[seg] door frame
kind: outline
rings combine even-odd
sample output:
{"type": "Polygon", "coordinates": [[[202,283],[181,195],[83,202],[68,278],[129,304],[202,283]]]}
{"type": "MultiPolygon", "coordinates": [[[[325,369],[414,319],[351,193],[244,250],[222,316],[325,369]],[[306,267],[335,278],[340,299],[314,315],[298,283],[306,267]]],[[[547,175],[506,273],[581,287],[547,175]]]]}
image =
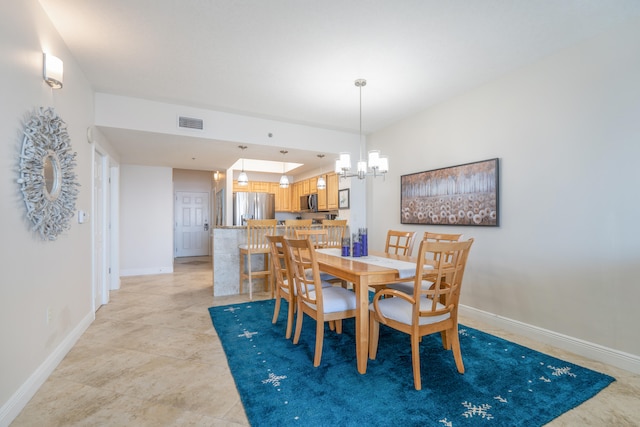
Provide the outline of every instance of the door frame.
{"type": "Polygon", "coordinates": [[[117,261],[119,257],[118,221],[119,175],[119,166],[103,148],[96,142],[88,139],[92,146],[92,184],[91,188],[92,200],[92,212],[90,217],[92,229],[91,239],[92,255],[92,304],[94,312],[110,301],[109,290],[118,289],[120,285],[119,274],[119,265],[117,261]],[[95,189],[96,167],[100,167],[102,181],[101,192],[102,196],[99,201],[95,189]],[[98,241],[97,236],[98,231],[102,233],[102,242],[98,241]],[[101,219],[100,223],[95,219],[101,219]]]}

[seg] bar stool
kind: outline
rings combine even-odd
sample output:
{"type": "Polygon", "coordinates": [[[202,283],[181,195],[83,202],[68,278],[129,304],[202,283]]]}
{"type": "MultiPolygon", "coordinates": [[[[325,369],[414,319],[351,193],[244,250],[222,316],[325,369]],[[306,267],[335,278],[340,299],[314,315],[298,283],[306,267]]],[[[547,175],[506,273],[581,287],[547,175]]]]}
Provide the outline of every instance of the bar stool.
{"type": "Polygon", "coordinates": [[[312,219],[288,219],[284,221],[285,231],[284,235],[291,238],[295,237],[295,230],[307,230],[311,229],[312,223],[312,219]]]}
{"type": "Polygon", "coordinates": [[[270,248],[269,243],[266,238],[267,235],[275,235],[277,220],[272,219],[266,220],[247,220],[247,243],[239,246],[239,254],[240,258],[239,269],[239,292],[242,293],[243,289],[244,280],[248,278],[249,284],[249,295],[251,301],[253,288],[252,283],[253,278],[255,277],[264,279],[265,288],[270,288],[273,298],[274,289],[272,285],[272,275],[269,260],[270,248]],[[251,258],[253,254],[262,254],[264,262],[263,270],[252,271],[251,258]],[[245,269],[245,256],[246,258],[246,272],[245,269]]]}

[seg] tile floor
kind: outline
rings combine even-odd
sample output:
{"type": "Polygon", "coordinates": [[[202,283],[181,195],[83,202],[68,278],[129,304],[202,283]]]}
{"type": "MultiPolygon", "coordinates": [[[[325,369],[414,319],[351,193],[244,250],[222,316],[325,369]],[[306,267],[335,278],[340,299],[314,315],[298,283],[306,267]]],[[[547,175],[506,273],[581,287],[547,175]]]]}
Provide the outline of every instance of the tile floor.
{"type": "MultiPolygon", "coordinates": [[[[111,292],[111,302],[97,311],[95,321],[11,425],[12,427],[36,426],[247,426],[248,422],[219,341],[210,320],[207,307],[246,301],[245,295],[213,299],[211,287],[211,265],[206,258],[187,258],[177,260],[173,274],[122,278],[121,290],[111,292]]],[[[495,329],[469,319],[461,319],[462,323],[613,376],[618,380],[590,400],[553,421],[549,426],[640,426],[640,376],[608,366],[495,329]]],[[[255,298],[265,298],[266,294],[258,294],[255,298]]]]}

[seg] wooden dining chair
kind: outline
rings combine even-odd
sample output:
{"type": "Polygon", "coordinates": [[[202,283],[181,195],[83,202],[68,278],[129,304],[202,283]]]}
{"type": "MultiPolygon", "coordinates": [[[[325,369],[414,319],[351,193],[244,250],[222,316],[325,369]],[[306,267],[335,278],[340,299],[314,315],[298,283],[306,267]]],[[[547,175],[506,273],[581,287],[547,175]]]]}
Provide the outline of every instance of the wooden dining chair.
{"type": "MultiPolygon", "coordinates": [[[[330,248],[328,240],[329,239],[328,230],[323,228],[323,229],[300,230],[296,230],[296,238],[309,238],[316,249],[330,248]]],[[[327,273],[321,271],[320,276],[322,281],[332,284],[338,284],[346,288],[347,286],[345,281],[327,273]]]]}
{"type": "Polygon", "coordinates": [[[269,260],[270,247],[266,238],[267,235],[275,235],[277,220],[273,219],[261,220],[247,220],[247,243],[239,245],[239,254],[240,258],[239,269],[239,292],[243,294],[243,285],[246,278],[249,283],[249,296],[251,301],[253,297],[253,277],[264,279],[265,289],[270,289],[272,298],[274,295],[274,290],[272,284],[272,278],[269,260]],[[259,254],[263,256],[263,266],[262,270],[252,271],[252,255],[259,254]]]}
{"type": "Polygon", "coordinates": [[[296,306],[296,295],[294,282],[291,278],[291,270],[288,256],[287,256],[284,244],[284,235],[268,235],[266,238],[270,244],[272,266],[274,275],[275,289],[275,303],[272,323],[276,325],[281,306],[281,299],[288,301],[287,322],[285,336],[288,340],[291,336],[293,328],[294,315],[296,306]]]}
{"type": "MultiPolygon", "coordinates": [[[[385,248],[386,253],[406,256],[410,256],[413,251],[414,244],[414,240],[416,232],[410,231],[388,230],[386,239],[385,248]]],[[[381,283],[369,286],[375,291],[376,291],[395,285],[395,283],[381,283]]]]}
{"type": "Polygon", "coordinates": [[[284,221],[285,231],[284,235],[291,238],[295,237],[295,231],[301,229],[306,230],[311,229],[313,219],[288,219],[284,221]]]}
{"type": "Polygon", "coordinates": [[[415,231],[410,231],[388,230],[385,247],[385,252],[388,253],[410,256],[412,254],[414,245],[415,231]]]}
{"type": "MultiPolygon", "coordinates": [[[[427,231],[428,232],[424,232],[423,239],[430,242],[456,242],[460,240],[463,235],[461,234],[455,234],[435,233],[427,231]]],[[[400,282],[398,283],[389,284],[385,287],[393,289],[404,292],[410,295],[413,291],[414,283],[412,282],[400,282]]],[[[429,288],[433,282],[429,280],[424,279],[422,283],[423,288],[429,288]]],[[[450,256],[448,257],[444,260],[449,261],[450,256]]]]}
{"type": "Polygon", "coordinates": [[[316,337],[314,357],[314,367],[320,366],[324,336],[325,322],[335,321],[337,333],[341,333],[342,320],[355,317],[356,311],[356,298],[354,293],[341,287],[335,286],[323,287],[317,262],[315,249],[310,239],[290,239],[286,238],[284,243],[291,263],[292,273],[296,287],[297,311],[296,326],[293,343],[298,344],[302,328],[304,315],[307,315],[316,321],[316,337]],[[311,274],[306,273],[310,270],[311,274]]]}
{"type": "Polygon", "coordinates": [[[313,244],[316,249],[325,248],[329,247],[328,240],[328,233],[326,229],[296,229],[294,238],[301,239],[309,238],[313,244]]]}
{"type": "Polygon", "coordinates": [[[424,239],[420,244],[414,284],[413,293],[409,294],[392,289],[382,289],[376,293],[370,307],[370,327],[369,356],[372,360],[376,359],[379,342],[379,327],[380,323],[404,333],[410,335],[414,385],[416,390],[421,390],[420,357],[420,342],[422,336],[440,332],[444,349],[452,350],[458,373],[464,373],[464,368],[458,334],[458,307],[464,271],[473,239],[462,242],[432,242],[424,239]],[[433,284],[427,289],[422,288],[422,279],[426,274],[433,279],[433,284]]]}
{"type": "Polygon", "coordinates": [[[322,220],[322,228],[327,230],[328,236],[328,247],[333,248],[342,248],[342,240],[347,234],[347,220],[322,220]]]}

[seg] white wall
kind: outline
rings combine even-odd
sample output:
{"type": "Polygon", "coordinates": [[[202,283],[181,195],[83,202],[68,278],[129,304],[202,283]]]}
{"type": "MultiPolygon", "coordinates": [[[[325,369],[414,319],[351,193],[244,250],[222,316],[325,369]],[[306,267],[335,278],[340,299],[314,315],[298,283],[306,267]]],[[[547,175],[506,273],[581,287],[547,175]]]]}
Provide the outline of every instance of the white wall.
{"type": "Polygon", "coordinates": [[[5,425],[13,419],[84,330],[93,319],[91,279],[91,221],[80,225],[72,218],[69,230],[53,241],[44,241],[32,232],[26,220],[26,210],[17,180],[20,151],[25,120],[38,106],[53,107],[67,124],[73,150],[77,152],[75,172],[81,185],[76,208],[91,212],[91,166],[92,146],[87,141],[86,131],[93,121],[93,104],[92,89],[36,0],[0,1],[0,117],[0,210],[2,243],[0,250],[1,273],[0,296],[0,425],[5,425]],[[56,55],[64,61],[64,89],[54,91],[42,81],[42,51],[56,55]],[[51,309],[51,322],[47,323],[47,309],[51,309]]]}
{"type": "Polygon", "coordinates": [[[459,232],[476,239],[470,256],[462,299],[463,304],[481,310],[612,349],[640,357],[640,341],[637,329],[640,319],[638,278],[640,274],[640,202],[638,198],[640,141],[640,21],[636,22],[590,41],[561,52],[470,92],[409,118],[370,137],[370,146],[391,153],[391,175],[384,184],[371,185],[368,205],[369,227],[378,231],[371,236],[373,246],[383,246],[384,231],[389,228],[459,232]],[[486,159],[499,157],[501,162],[500,179],[501,227],[493,228],[400,225],[400,175],[486,159]]]}
{"type": "MultiPolygon", "coordinates": [[[[293,148],[305,150],[317,150],[320,146],[325,152],[336,153],[346,150],[356,154],[360,149],[359,136],[355,134],[284,122],[158,102],[123,96],[100,93],[95,94],[95,126],[102,126],[168,134],[185,135],[185,131],[176,127],[176,118],[180,115],[202,118],[206,123],[211,123],[200,133],[189,132],[189,136],[210,139],[271,146],[274,142],[266,136],[271,132],[278,135],[280,145],[284,148],[293,148]]],[[[366,221],[365,202],[366,196],[364,183],[353,180],[353,187],[351,191],[354,202],[350,211],[350,223],[355,227],[365,226],[366,221]]],[[[232,221],[232,183],[229,179],[226,183],[226,218],[229,225],[232,221]]],[[[261,180],[261,174],[251,173],[249,179],[254,180],[261,180]]],[[[230,169],[226,173],[233,176],[234,171],[230,169]]]]}
{"type": "Polygon", "coordinates": [[[171,168],[127,165],[122,165],[120,169],[120,260],[120,276],[167,273],[173,272],[173,174],[171,168]]]}
{"type": "Polygon", "coordinates": [[[205,192],[210,193],[212,189],[213,177],[213,173],[208,171],[173,169],[173,184],[175,192],[182,191],[186,191],[205,192]]]}

